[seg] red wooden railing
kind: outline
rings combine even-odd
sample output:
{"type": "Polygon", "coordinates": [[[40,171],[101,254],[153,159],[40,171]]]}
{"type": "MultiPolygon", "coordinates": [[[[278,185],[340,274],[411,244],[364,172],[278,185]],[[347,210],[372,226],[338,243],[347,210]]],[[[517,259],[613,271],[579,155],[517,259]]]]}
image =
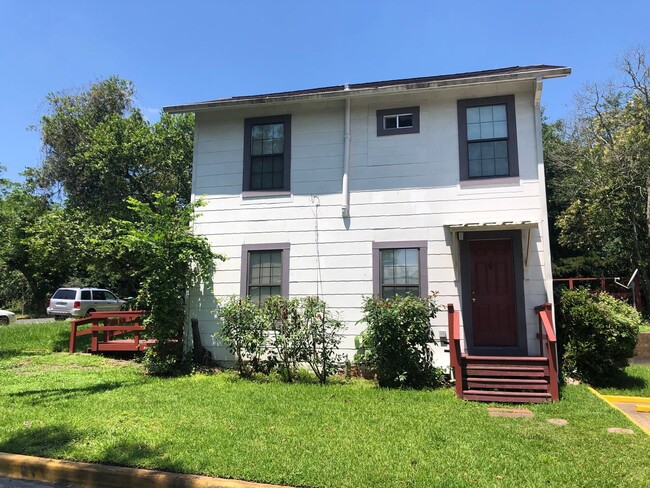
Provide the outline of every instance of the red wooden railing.
{"type": "Polygon", "coordinates": [[[634,279],[634,289],[630,290],[624,291],[617,287],[616,282],[617,278],[608,277],[586,278],[556,278],[552,280],[556,284],[566,284],[571,290],[578,286],[584,285],[591,286],[592,290],[594,285],[598,286],[598,291],[606,292],[618,299],[625,301],[629,301],[635,304],[637,310],[642,313],[643,307],[640,282],[638,274],[634,279]]]}
{"type": "Polygon", "coordinates": [[[454,310],[454,304],[448,304],[448,330],[450,357],[450,365],[454,370],[454,374],[457,398],[463,398],[463,374],[461,364],[461,358],[462,354],[460,342],[460,316],[459,312],[454,310]]]}
{"type": "Polygon", "coordinates": [[[558,367],[557,344],[556,335],[553,327],[552,306],[549,302],[535,308],[539,318],[539,332],[538,336],[540,341],[540,353],[548,358],[549,368],[549,387],[552,400],[556,401],[559,400],[558,367]]]}
{"type": "Polygon", "coordinates": [[[78,337],[86,335],[92,335],[91,342],[91,352],[97,352],[100,350],[139,350],[141,345],[140,334],[147,330],[142,324],[142,319],[144,315],[144,311],[115,311],[111,312],[92,312],[88,318],[75,320],[71,322],[71,327],[69,349],[69,353],[74,353],[76,346],[76,342],[78,337]],[[133,333],[133,337],[132,341],[123,341],[119,346],[109,344],[115,338],[113,337],[128,333],[133,333]],[[91,327],[83,329],[79,327],[90,324],[91,327]]]}

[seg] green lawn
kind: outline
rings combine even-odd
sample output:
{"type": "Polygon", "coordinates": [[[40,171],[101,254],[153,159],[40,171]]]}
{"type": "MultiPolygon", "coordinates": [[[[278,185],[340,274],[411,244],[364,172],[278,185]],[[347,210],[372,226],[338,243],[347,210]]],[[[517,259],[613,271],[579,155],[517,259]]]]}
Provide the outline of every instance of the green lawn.
{"type": "Polygon", "coordinates": [[[650,365],[630,365],[625,370],[623,374],[617,375],[610,379],[607,384],[597,388],[600,393],[611,395],[618,395],[635,396],[650,397],[650,365]]]}
{"type": "Polygon", "coordinates": [[[433,391],[388,391],[363,381],[325,386],[240,380],[231,374],[200,374],[168,379],[146,377],[136,363],[81,354],[51,353],[67,345],[67,324],[47,324],[0,327],[0,451],[144,467],[305,486],[358,487],[423,486],[543,486],[650,487],[650,438],[581,386],[564,387],[560,403],[529,406],[535,417],[527,419],[489,418],[486,404],[458,401],[450,388],[433,391]],[[607,434],[607,427],[633,428],[635,435],[607,434]],[[567,419],[568,425],[561,427],[546,422],[550,418],[567,419]]]}

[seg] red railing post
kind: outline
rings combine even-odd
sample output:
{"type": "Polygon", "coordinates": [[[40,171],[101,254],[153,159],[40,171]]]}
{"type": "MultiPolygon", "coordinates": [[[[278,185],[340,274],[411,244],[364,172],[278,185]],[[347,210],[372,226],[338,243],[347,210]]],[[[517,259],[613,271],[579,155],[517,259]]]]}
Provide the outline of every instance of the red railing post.
{"type": "Polygon", "coordinates": [[[448,304],[448,331],[450,355],[450,365],[454,371],[456,394],[458,398],[463,398],[463,377],[461,363],[460,334],[459,323],[459,312],[454,310],[454,304],[448,304]]]}
{"type": "Polygon", "coordinates": [[[557,344],[555,331],[553,327],[552,310],[552,306],[549,302],[535,308],[539,316],[540,332],[540,340],[542,340],[546,350],[541,352],[547,357],[549,365],[549,387],[552,400],[556,401],[559,400],[559,382],[558,367],[557,344]]]}
{"type": "Polygon", "coordinates": [[[69,346],[69,350],[70,354],[75,352],[76,343],[77,325],[75,320],[71,321],[71,328],[69,346]]]}

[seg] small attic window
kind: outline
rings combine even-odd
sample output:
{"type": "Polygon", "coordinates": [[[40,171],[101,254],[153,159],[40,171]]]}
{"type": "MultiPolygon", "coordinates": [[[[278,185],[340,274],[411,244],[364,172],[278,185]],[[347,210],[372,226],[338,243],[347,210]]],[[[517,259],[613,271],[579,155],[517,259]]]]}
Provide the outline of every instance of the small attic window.
{"type": "Polygon", "coordinates": [[[401,134],[419,133],[419,107],[408,107],[404,108],[377,110],[377,136],[381,136],[401,134]]]}

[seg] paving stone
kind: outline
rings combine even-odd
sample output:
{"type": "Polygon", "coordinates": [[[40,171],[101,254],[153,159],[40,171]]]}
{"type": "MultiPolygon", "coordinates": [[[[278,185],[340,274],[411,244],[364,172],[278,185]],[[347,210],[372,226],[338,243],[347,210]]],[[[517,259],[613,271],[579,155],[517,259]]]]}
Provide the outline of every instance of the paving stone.
{"type": "Polygon", "coordinates": [[[488,410],[490,417],[500,417],[523,418],[528,418],[533,417],[533,413],[527,409],[517,409],[503,408],[499,408],[490,407],[488,410]]]}
{"type": "Polygon", "coordinates": [[[549,423],[560,426],[564,426],[567,425],[568,422],[566,420],[562,419],[557,419],[553,418],[547,420],[549,423]]]}
{"type": "Polygon", "coordinates": [[[606,430],[610,433],[625,434],[629,434],[633,435],[634,431],[630,429],[614,427],[613,428],[609,428],[606,430]]]}

